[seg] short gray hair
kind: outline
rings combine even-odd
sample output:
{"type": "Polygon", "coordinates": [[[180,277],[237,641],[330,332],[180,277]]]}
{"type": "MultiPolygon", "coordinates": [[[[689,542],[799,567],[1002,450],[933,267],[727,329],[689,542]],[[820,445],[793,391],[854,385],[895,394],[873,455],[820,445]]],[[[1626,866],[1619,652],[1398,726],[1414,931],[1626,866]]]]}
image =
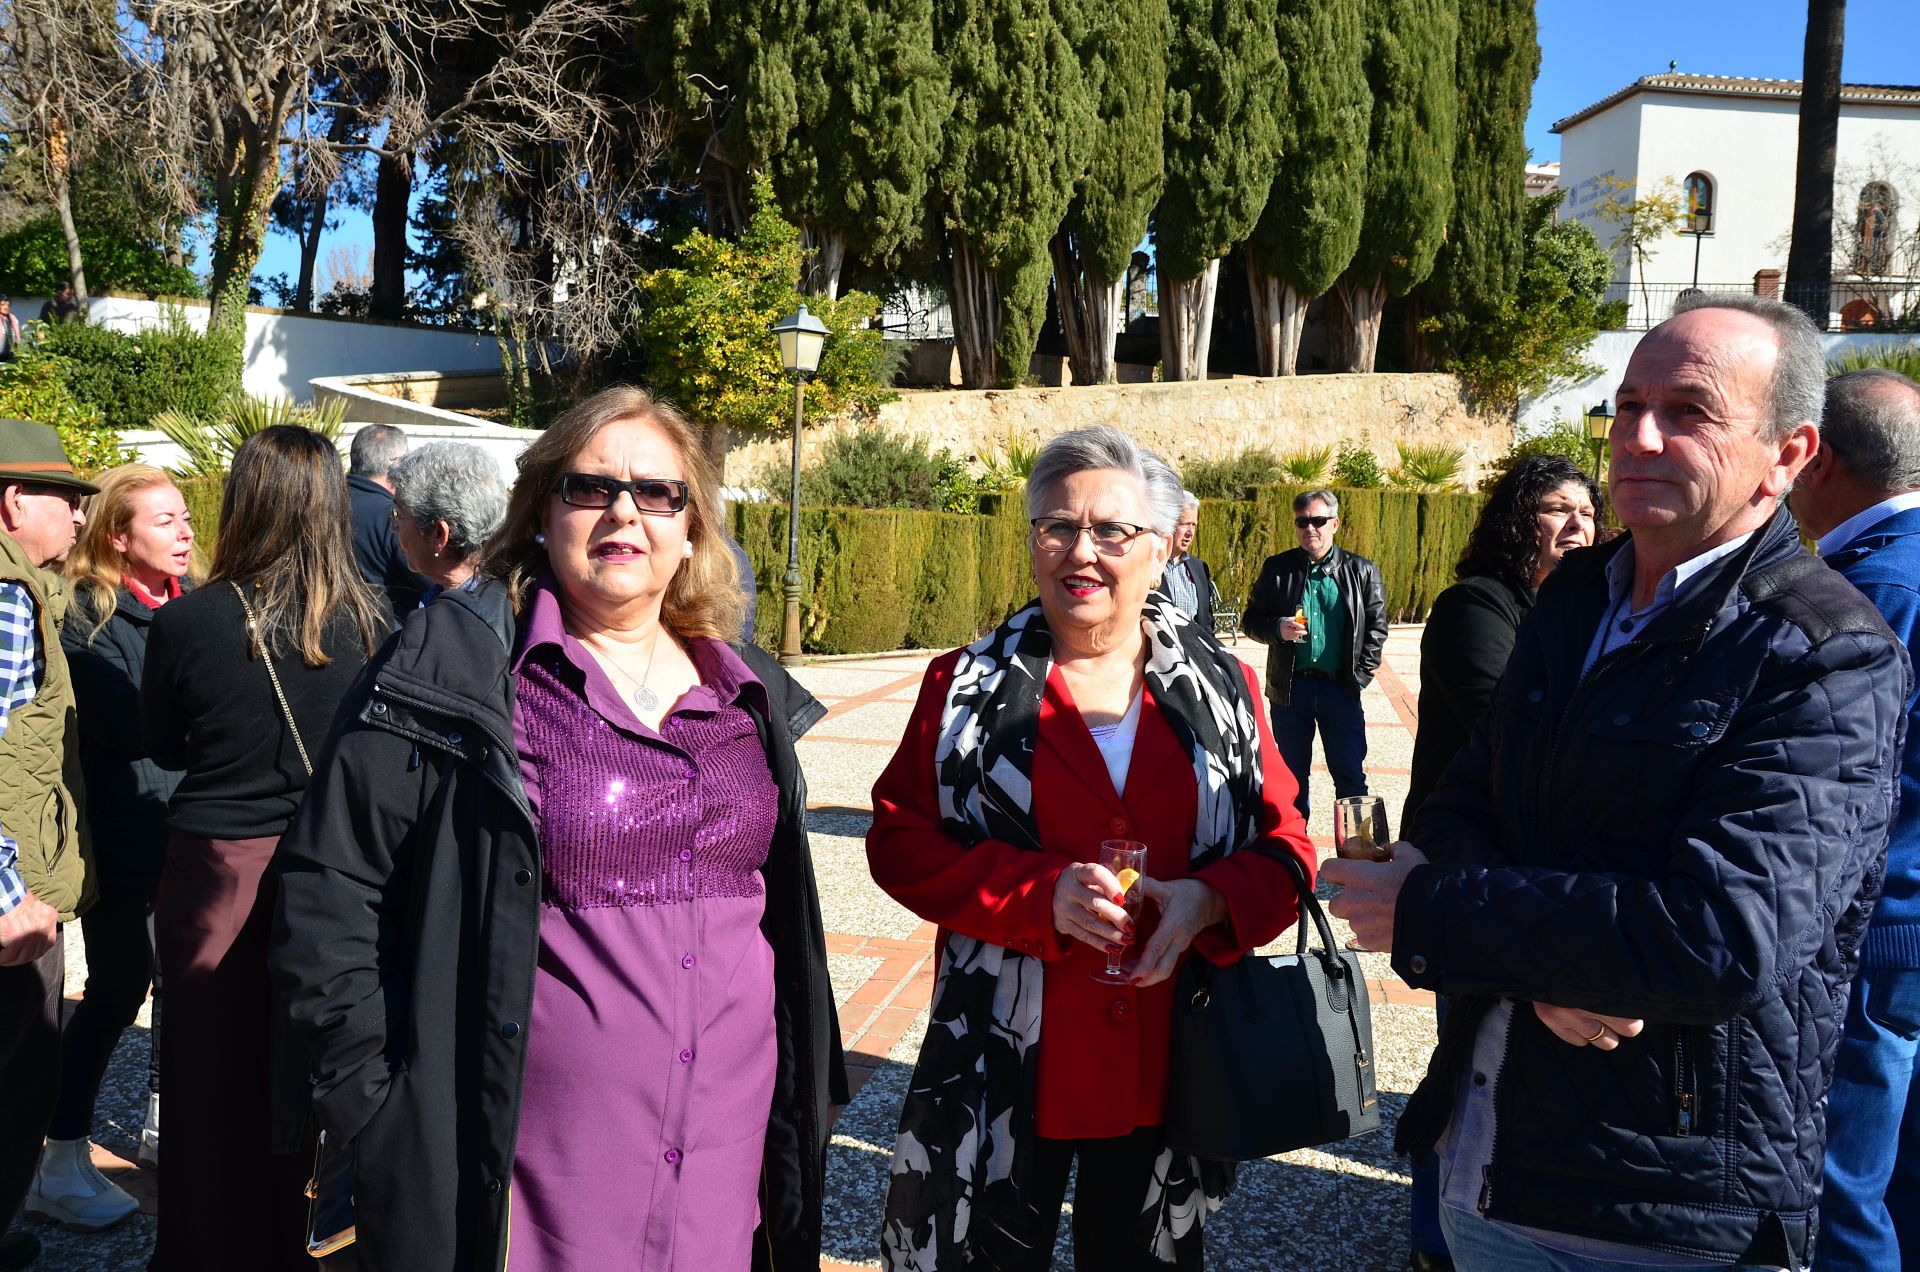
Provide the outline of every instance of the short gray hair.
{"type": "Polygon", "coordinates": [[[1674,316],[1702,309],[1728,309],[1750,314],[1766,322],[1775,335],[1777,358],[1760,433],[1769,442],[1780,442],[1802,423],[1820,424],[1825,400],[1826,362],[1818,331],[1804,311],[1783,301],[1746,293],[1697,293],[1680,298],[1674,305],[1674,316]]]}
{"type": "Polygon", "coordinates": [[[1193,511],[1197,513],[1201,502],[1200,497],[1190,490],[1183,489],[1181,493],[1181,512],[1193,511]]]}
{"type": "Polygon", "coordinates": [[[1890,494],[1920,488],[1920,384],[1891,369],[1870,368],[1844,374],[1827,381],[1821,445],[1832,450],[1836,462],[1855,478],[1873,489],[1890,494]]]}
{"type": "Polygon", "coordinates": [[[1296,495],[1292,502],[1293,512],[1297,515],[1303,513],[1315,502],[1324,503],[1333,517],[1339,517],[1339,500],[1332,490],[1322,488],[1318,488],[1296,495]]]}
{"type": "Polygon", "coordinates": [[[409,444],[406,434],[398,427],[381,424],[368,424],[361,427],[352,437],[349,456],[349,474],[370,478],[388,478],[393,467],[408,451],[409,444]]]}
{"type": "Polygon", "coordinates": [[[479,448],[466,443],[443,441],[422,446],[403,457],[391,470],[395,501],[411,516],[423,534],[429,532],[436,521],[446,521],[450,531],[449,550],[461,561],[473,556],[504,520],[507,506],[507,490],[494,462],[479,448]]]}
{"type": "Polygon", "coordinates": [[[1143,483],[1152,530],[1162,536],[1171,536],[1180,517],[1182,488],[1178,477],[1162,459],[1141,447],[1119,429],[1107,424],[1062,433],[1045,444],[1035,462],[1026,486],[1025,507],[1029,517],[1037,516],[1040,502],[1060,480],[1083,471],[1111,469],[1130,473],[1143,483]]]}

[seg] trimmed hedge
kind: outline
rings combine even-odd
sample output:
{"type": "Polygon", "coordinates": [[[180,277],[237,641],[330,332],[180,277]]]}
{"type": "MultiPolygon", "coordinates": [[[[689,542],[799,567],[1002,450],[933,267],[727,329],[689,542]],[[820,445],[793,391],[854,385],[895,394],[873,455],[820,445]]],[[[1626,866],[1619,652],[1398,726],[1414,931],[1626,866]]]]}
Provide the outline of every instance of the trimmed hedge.
{"type": "Polygon", "coordinates": [[[220,515],[225,482],[224,475],[185,478],[176,476],[173,480],[181,492],[195,533],[195,548],[204,566],[211,567],[218,536],[220,515]]]}

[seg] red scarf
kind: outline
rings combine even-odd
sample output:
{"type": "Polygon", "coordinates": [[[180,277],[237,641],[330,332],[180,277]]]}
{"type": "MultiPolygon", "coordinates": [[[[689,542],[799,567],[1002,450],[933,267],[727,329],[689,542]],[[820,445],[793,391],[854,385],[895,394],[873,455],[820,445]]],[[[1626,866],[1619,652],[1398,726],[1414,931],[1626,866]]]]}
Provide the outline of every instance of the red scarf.
{"type": "Polygon", "coordinates": [[[123,575],[123,581],[134,598],[152,610],[158,610],[166,601],[177,598],[182,592],[180,581],[177,577],[167,576],[161,594],[157,595],[149,591],[132,574],[123,575]]]}

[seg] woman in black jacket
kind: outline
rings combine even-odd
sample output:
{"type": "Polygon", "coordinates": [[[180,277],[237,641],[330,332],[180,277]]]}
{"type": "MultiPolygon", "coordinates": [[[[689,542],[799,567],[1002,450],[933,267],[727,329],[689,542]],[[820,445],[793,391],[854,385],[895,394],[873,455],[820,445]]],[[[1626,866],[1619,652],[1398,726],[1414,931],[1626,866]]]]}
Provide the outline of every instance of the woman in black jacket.
{"type": "Polygon", "coordinates": [[[847,1096],[794,742],[824,711],[761,650],[736,644],[741,593],[700,440],[682,417],[634,389],[611,389],[579,403],[524,452],[505,524],[488,546],[481,575],[410,616],[351,695],[284,846],[272,967],[311,1059],[310,1095],[330,1144],[351,1145],[358,1264],[366,1272],[643,1267],[684,1272],[818,1266],[828,1106],[847,1096]]]}
{"type": "MultiPolygon", "coordinates": [[[[1535,454],[1517,461],[1490,491],[1456,571],[1457,582],[1436,597],[1422,635],[1418,721],[1409,793],[1400,825],[1407,826],[1457,754],[1464,749],[1475,722],[1485,710],[1510,657],[1520,623],[1533,605],[1537,588],[1568,551],[1594,543],[1597,489],[1591,478],[1565,458],[1535,454]]],[[[1411,1266],[1417,1270],[1450,1267],[1438,1220],[1437,1176],[1431,1160],[1415,1162],[1411,1266]]]]}
{"type": "Polygon", "coordinates": [[[160,1171],[160,1219],[152,1272],[263,1272],[304,1266],[304,1166],[270,1127],[269,1056],[273,1041],[266,947],[272,912],[271,859],[308,781],[308,756],[322,741],[340,701],[391,621],[384,605],[359,578],[350,545],[346,485],[334,443],[306,428],[276,425],[253,436],[237,450],[223,496],[219,538],[208,583],[164,607],[155,617],[141,687],[144,743],[157,764],[183,773],[169,803],[170,836],[155,909],[155,942],[167,982],[160,1060],[170,1126],[160,1171]]]}
{"type": "Polygon", "coordinates": [[[87,959],[86,992],[62,1030],[62,1078],[45,1149],[24,1209],[34,1216],[86,1230],[118,1224],[137,1209],[136,1200],[92,1167],[89,1142],[100,1084],[121,1033],[134,1021],[155,979],[152,937],[153,902],[165,854],[167,802],[179,778],[155,764],[142,746],[139,695],[150,627],[162,606],[179,596],[195,571],[194,532],[182,494],[161,469],[130,463],[102,475],[86,509],[88,519],[64,567],[74,595],[60,639],[71,670],[99,897],[81,920],[87,959]]]}

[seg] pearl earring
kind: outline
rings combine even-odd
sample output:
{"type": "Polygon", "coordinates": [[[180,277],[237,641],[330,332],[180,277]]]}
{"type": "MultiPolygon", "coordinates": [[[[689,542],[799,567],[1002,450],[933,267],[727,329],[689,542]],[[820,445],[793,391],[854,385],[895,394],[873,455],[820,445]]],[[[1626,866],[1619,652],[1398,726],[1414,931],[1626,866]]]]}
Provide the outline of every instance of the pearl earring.
{"type": "Polygon", "coordinates": [[[683,541],[683,559],[690,559],[694,551],[694,547],[690,540],[683,541]]]}
{"type": "Polygon", "coordinates": [[[533,542],[537,545],[544,546],[546,542],[546,537],[543,532],[537,532],[533,538],[533,542]]]}

